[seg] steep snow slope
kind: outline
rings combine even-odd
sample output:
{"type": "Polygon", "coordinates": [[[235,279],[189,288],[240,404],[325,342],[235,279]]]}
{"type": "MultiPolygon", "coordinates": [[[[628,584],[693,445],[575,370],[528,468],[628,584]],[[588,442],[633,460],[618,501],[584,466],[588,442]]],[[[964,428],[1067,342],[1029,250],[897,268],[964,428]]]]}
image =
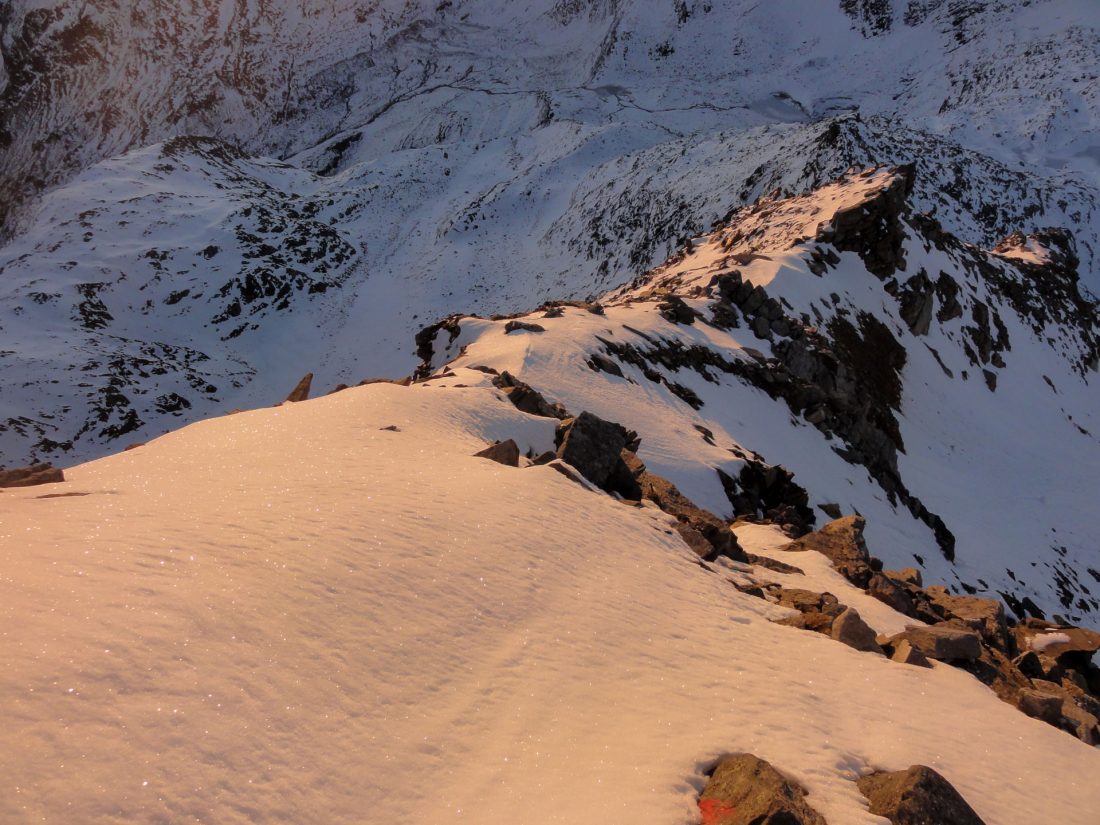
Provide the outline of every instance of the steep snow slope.
{"type": "MultiPolygon", "coordinates": [[[[477,372],[459,370],[453,378],[405,388],[379,384],[308,402],[201,422],[133,451],[72,468],[64,485],[0,493],[0,695],[7,712],[0,739],[3,760],[0,817],[6,822],[302,821],[404,823],[696,823],[703,768],[723,752],[749,750],[771,760],[810,789],[809,801],[835,824],[873,825],[853,780],[872,769],[928,764],[945,774],[988,823],[1089,825],[1100,803],[1098,751],[1005,705],[969,674],[943,665],[927,671],[857,652],[820,635],[771,624],[783,610],[740,593],[722,576],[704,570],[657,510],[631,507],[575,484],[549,467],[510,468],[470,456],[489,439],[511,437],[536,450],[549,446],[553,422],[520,414],[477,372]]],[[[741,531],[746,546],[766,553],[786,540],[776,530],[741,531]]]]}
{"type": "Polygon", "coordinates": [[[577,307],[524,318],[542,330],[510,329],[506,320],[453,319],[426,337],[427,372],[448,364],[506,369],[572,411],[587,409],[637,431],[644,438],[640,458],[701,505],[719,514],[760,516],[802,524],[830,504],[868,517],[870,538],[888,565],[918,565],[931,580],[1005,599],[1019,615],[1056,615],[1095,623],[1100,576],[1091,511],[1100,465],[1097,377],[1098,331],[1095,306],[1081,300],[1057,234],[1003,247],[995,255],[961,243],[906,207],[907,171],[882,169],[849,176],[808,196],[760,202],[638,281],[606,297],[601,315],[577,307]],[[808,493],[808,503],[768,480],[770,465],[782,465],[808,493]]]}

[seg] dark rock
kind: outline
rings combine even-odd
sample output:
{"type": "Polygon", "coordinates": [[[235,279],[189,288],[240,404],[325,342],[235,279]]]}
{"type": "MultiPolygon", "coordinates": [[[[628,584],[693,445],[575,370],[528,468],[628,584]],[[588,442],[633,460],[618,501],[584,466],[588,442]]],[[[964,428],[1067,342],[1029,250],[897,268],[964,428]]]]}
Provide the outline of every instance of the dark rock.
{"type": "Polygon", "coordinates": [[[1013,665],[1025,676],[1029,678],[1045,678],[1046,674],[1045,670],[1039,656],[1033,651],[1028,651],[1018,656],[1013,661],[1013,665]]]}
{"type": "Polygon", "coordinates": [[[600,353],[597,352],[590,354],[588,364],[597,371],[601,371],[621,378],[625,377],[621,368],[616,361],[600,353]]]}
{"type": "Polygon", "coordinates": [[[978,658],[971,661],[964,660],[953,662],[954,665],[969,672],[984,684],[990,687],[999,698],[1006,702],[1014,704],[1020,691],[1029,687],[1031,683],[1012,663],[1004,653],[994,647],[982,645],[981,652],[978,658]]]}
{"type": "Polygon", "coordinates": [[[707,558],[712,554],[713,549],[709,541],[698,531],[689,525],[678,521],[673,525],[673,529],[677,532],[692,551],[701,558],[707,558]]]}
{"type": "Polygon", "coordinates": [[[766,339],[771,337],[771,325],[767,318],[762,315],[758,315],[752,323],[752,329],[755,336],[762,339],[766,339]]]}
{"type": "Polygon", "coordinates": [[[590,481],[600,487],[605,485],[620,459],[621,451],[637,436],[616,423],[606,421],[586,411],[575,418],[564,422],[559,429],[559,442],[557,456],[575,468],[590,481]]]}
{"type": "Polygon", "coordinates": [[[912,627],[890,639],[895,646],[902,640],[906,640],[927,657],[943,661],[976,661],[982,656],[982,648],[980,636],[976,631],[949,625],[942,624],[924,627],[912,627]]]}
{"type": "Polygon", "coordinates": [[[836,598],[828,594],[824,594],[798,588],[781,588],[778,592],[778,600],[780,605],[798,610],[802,612],[819,611],[824,607],[826,595],[830,597],[832,603],[837,603],[836,598]]]}
{"type": "Polygon", "coordinates": [[[548,464],[556,459],[556,453],[553,451],[547,451],[532,460],[532,465],[540,466],[543,465],[548,464]]]}
{"type": "Polygon", "coordinates": [[[942,586],[932,586],[925,589],[928,598],[945,611],[946,618],[955,618],[979,632],[986,643],[1002,650],[1008,650],[1010,642],[1003,603],[999,600],[982,598],[971,596],[958,596],[950,593],[942,586]]]}
{"type": "Polygon", "coordinates": [[[569,417],[567,411],[560,404],[548,402],[543,396],[527,384],[517,379],[508,372],[504,371],[493,379],[493,384],[504,393],[514,406],[521,411],[536,416],[555,418],[562,420],[569,417]]]}
{"type": "Polygon", "coordinates": [[[660,509],[692,527],[706,538],[712,548],[709,558],[724,556],[744,562],[747,558],[727,524],[712,513],[696,506],[670,482],[662,477],[646,471],[634,457],[635,469],[641,497],[654,502],[660,509]]]}
{"type": "Polygon", "coordinates": [[[339,383],[327,394],[330,395],[336,394],[345,390],[349,388],[348,384],[343,383],[339,383]]]}
{"type": "Polygon", "coordinates": [[[935,305],[934,286],[923,270],[908,280],[897,297],[900,303],[900,314],[912,333],[917,336],[928,335],[935,305]]]}
{"type": "Polygon", "coordinates": [[[0,488],[28,487],[54,483],[64,482],[64,475],[62,470],[46,463],[42,463],[9,470],[0,470],[0,488]]]}
{"type": "Polygon", "coordinates": [[[299,402],[308,400],[314,373],[307,373],[298,383],[286,398],[286,402],[299,402]]]}
{"type": "Polygon", "coordinates": [[[913,599],[909,594],[906,588],[891,578],[881,573],[872,573],[867,585],[867,592],[872,596],[888,605],[899,612],[915,618],[916,611],[913,599]]]}
{"type": "Polygon", "coordinates": [[[835,503],[825,503],[818,506],[820,510],[832,519],[835,520],[842,517],[842,512],[840,506],[835,503]]]}
{"type": "Polygon", "coordinates": [[[524,322],[517,320],[507,321],[505,328],[505,334],[507,334],[518,331],[537,332],[544,332],[545,328],[540,325],[533,323],[524,322]]]}
{"type": "Polygon", "coordinates": [[[808,507],[808,495],[805,489],[795,481],[793,473],[783,467],[746,458],[738,477],[734,478],[720,468],[716,470],[736,517],[762,518],[773,523],[795,525],[799,536],[808,531],[815,522],[814,512],[808,507]]]}
{"type": "Polygon", "coordinates": [[[697,314],[679,296],[669,295],[658,305],[658,311],[664,319],[672,323],[689,325],[694,323],[697,314]]]}
{"type": "Polygon", "coordinates": [[[750,754],[737,754],[723,759],[717,766],[705,787],[699,801],[699,805],[704,825],[827,825],[826,820],[804,801],[807,793],[801,786],[783,776],[769,763],[750,754]]]}
{"type": "Polygon", "coordinates": [[[520,451],[515,441],[511,439],[502,442],[498,442],[476,453],[474,457],[479,457],[486,458],[504,465],[518,468],[519,464],[520,451]]]}
{"type": "Polygon", "coordinates": [[[1027,715],[1053,725],[1057,726],[1062,718],[1062,710],[1063,700],[1055,695],[1028,688],[1020,691],[1016,697],[1016,707],[1027,715]]]}
{"type": "Polygon", "coordinates": [[[896,176],[889,185],[873,192],[861,203],[846,207],[835,213],[830,221],[819,229],[816,240],[832,244],[837,250],[855,252],[863,261],[867,269],[881,279],[887,278],[900,268],[904,268],[904,242],[906,235],[901,218],[907,207],[907,197],[911,193],[915,176],[915,166],[910,165],[895,168],[896,176]]]}
{"type": "Polygon", "coordinates": [[[848,607],[833,621],[830,634],[832,638],[860,651],[883,653],[881,646],[877,643],[875,631],[864,622],[858,612],[854,608],[848,607]]]}
{"type": "Polygon", "coordinates": [[[928,668],[932,666],[928,658],[908,641],[903,639],[895,645],[892,653],[890,657],[895,662],[928,668]]]}
{"type": "Polygon", "coordinates": [[[857,783],[860,790],[868,800],[870,813],[887,818],[894,825],[986,825],[946,779],[928,766],[915,765],[904,771],[876,773],[860,778],[857,783]]]}

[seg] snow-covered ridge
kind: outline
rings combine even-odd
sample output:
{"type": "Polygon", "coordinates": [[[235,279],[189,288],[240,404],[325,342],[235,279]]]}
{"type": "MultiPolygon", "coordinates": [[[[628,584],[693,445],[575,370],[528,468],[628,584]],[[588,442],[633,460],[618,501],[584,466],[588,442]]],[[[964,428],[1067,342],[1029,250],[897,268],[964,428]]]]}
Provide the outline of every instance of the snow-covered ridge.
{"type": "Polygon", "coordinates": [[[1073,273],[982,251],[948,236],[935,222],[905,207],[913,170],[879,169],[854,174],[812,195],[767,201],[736,214],[723,226],[636,282],[605,297],[597,314],[579,306],[508,320],[453,319],[422,336],[427,372],[442,365],[480,365],[510,371],[570,409],[588,409],[637,431],[642,437],[641,458],[709,510],[730,516],[753,516],[800,524],[807,520],[787,495],[763,482],[768,465],[782,465],[806,491],[812,512],[859,512],[868,518],[871,539],[890,566],[919,565],[932,580],[1005,599],[1018,615],[1058,616],[1073,621],[1095,621],[1097,569],[1087,502],[1100,457],[1095,386],[1098,348],[1096,307],[1079,295],[1073,273]]]}

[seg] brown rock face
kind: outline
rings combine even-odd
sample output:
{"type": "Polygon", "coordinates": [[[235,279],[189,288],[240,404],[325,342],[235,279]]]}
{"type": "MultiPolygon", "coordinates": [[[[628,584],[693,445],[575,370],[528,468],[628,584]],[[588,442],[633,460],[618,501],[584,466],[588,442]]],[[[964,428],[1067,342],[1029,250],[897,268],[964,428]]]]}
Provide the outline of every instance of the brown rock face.
{"type": "Polygon", "coordinates": [[[750,754],[738,754],[724,759],[715,770],[702,793],[699,804],[704,825],[827,825],[826,820],[805,802],[806,791],[800,786],[782,775],[769,763],[750,754]]]}
{"type": "Polygon", "coordinates": [[[1003,603],[999,600],[967,596],[952,595],[942,586],[930,586],[924,590],[932,602],[943,609],[947,618],[955,618],[979,632],[986,643],[1002,650],[1008,650],[1010,642],[1003,603]]]}
{"type": "Polygon", "coordinates": [[[559,404],[549,402],[538,392],[529,385],[517,379],[506,371],[493,378],[493,385],[502,390],[515,407],[521,411],[533,415],[561,419],[568,419],[568,412],[559,404]]]}
{"type": "Polygon", "coordinates": [[[858,782],[859,789],[869,801],[871,814],[886,817],[894,825],[986,825],[983,821],[946,779],[931,768],[915,765],[904,771],[878,773],[863,777],[858,782]]]}
{"type": "Polygon", "coordinates": [[[861,588],[866,588],[872,576],[872,569],[870,565],[870,556],[863,538],[865,520],[861,517],[852,515],[832,521],[816,532],[806,535],[786,546],[784,550],[791,552],[815,550],[829,558],[835,568],[851,582],[861,588]]]}
{"type": "Polygon", "coordinates": [[[560,443],[557,452],[558,457],[575,468],[590,481],[603,488],[620,461],[621,453],[636,436],[617,423],[607,421],[587,412],[583,412],[574,419],[565,421],[559,431],[560,443]]]}
{"type": "Polygon", "coordinates": [[[916,649],[929,658],[945,661],[976,661],[982,656],[982,647],[980,637],[976,631],[948,625],[937,625],[925,627],[912,627],[890,639],[895,647],[903,640],[907,641],[916,649]]]}
{"type": "Polygon", "coordinates": [[[37,464],[26,467],[9,470],[0,470],[0,488],[10,487],[24,487],[63,482],[64,478],[63,471],[48,464],[37,464]]]}
{"type": "Polygon", "coordinates": [[[882,649],[876,641],[875,631],[866,624],[854,608],[848,607],[833,621],[830,633],[832,638],[860,651],[866,651],[882,654],[882,649]]]}
{"type": "Polygon", "coordinates": [[[286,398],[286,402],[299,402],[308,400],[314,373],[307,373],[298,383],[286,398]]]}
{"type": "Polygon", "coordinates": [[[509,439],[503,442],[498,442],[476,453],[474,457],[479,457],[486,458],[504,465],[518,468],[520,453],[518,446],[514,440],[509,439]]]}
{"type": "Polygon", "coordinates": [[[891,657],[892,661],[917,666],[931,668],[931,663],[925,655],[912,646],[910,642],[906,640],[901,640],[896,646],[891,657]]]}

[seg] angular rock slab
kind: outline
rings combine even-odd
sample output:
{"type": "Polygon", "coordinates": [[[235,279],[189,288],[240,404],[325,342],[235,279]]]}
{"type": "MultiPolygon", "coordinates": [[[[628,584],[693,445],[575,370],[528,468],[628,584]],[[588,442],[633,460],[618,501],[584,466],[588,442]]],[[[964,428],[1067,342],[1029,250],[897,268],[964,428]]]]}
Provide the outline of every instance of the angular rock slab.
{"type": "Polygon", "coordinates": [[[860,790],[870,802],[870,813],[887,818],[894,825],[986,825],[983,821],[946,779],[930,767],[915,765],[904,771],[876,773],[860,778],[857,783],[860,790]]]}
{"type": "Polygon", "coordinates": [[[486,458],[501,464],[508,466],[515,467],[519,466],[520,451],[515,441],[511,439],[502,442],[498,442],[474,454],[475,457],[479,457],[486,458]]]}
{"type": "Polygon", "coordinates": [[[286,402],[292,403],[296,403],[308,400],[314,375],[313,373],[308,373],[302,377],[298,383],[286,398],[286,402]]]}
{"type": "Polygon", "coordinates": [[[944,661],[977,661],[982,655],[981,638],[977,631],[945,624],[922,627],[911,627],[902,633],[895,636],[890,640],[895,646],[903,640],[908,641],[913,647],[929,658],[944,661]]]}
{"type": "Polygon", "coordinates": [[[826,820],[805,802],[806,791],[796,783],[780,774],[771,764],[750,754],[738,754],[724,758],[718,765],[703,791],[699,801],[703,825],[827,825],[826,820]]]}
{"type": "Polygon", "coordinates": [[[872,652],[882,654],[883,650],[877,642],[875,631],[864,622],[858,611],[848,606],[835,620],[832,625],[830,634],[833,639],[841,642],[859,651],[872,652]]]}

